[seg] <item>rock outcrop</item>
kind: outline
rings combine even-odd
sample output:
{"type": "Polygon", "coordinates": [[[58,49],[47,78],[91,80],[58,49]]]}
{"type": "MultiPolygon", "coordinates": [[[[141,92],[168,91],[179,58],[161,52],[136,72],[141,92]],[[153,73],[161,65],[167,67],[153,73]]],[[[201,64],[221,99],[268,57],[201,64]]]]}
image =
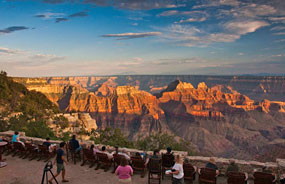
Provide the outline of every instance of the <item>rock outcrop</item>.
{"type": "MultiPolygon", "coordinates": [[[[99,128],[103,128],[109,126],[122,129],[130,139],[134,139],[142,135],[147,135],[152,132],[163,131],[168,131],[196,145],[203,154],[208,155],[215,155],[229,157],[235,155],[239,158],[248,159],[258,156],[258,150],[264,147],[270,148],[269,144],[275,140],[284,139],[285,135],[285,123],[284,102],[264,100],[259,102],[252,99],[245,95],[234,87],[227,85],[229,78],[225,77],[223,84],[210,85],[204,82],[197,83],[196,85],[178,80],[170,83],[167,87],[163,87],[164,90],[154,95],[146,91],[137,89],[145,84],[130,77],[128,79],[133,85],[118,86],[118,83],[123,83],[121,77],[104,77],[100,78],[85,77],[77,78],[38,80],[35,83],[22,81],[29,89],[37,90],[43,92],[52,101],[58,104],[60,108],[68,112],[88,112],[95,120],[99,128]],[[51,86],[55,88],[48,91],[51,86]],[[255,152],[257,155],[251,155],[255,152]]],[[[232,84],[237,85],[242,83],[235,80],[242,80],[234,77],[232,84]]],[[[252,85],[255,84],[257,79],[250,78],[252,85]]],[[[244,82],[249,82],[247,77],[244,82]]],[[[224,79],[220,76],[219,80],[224,79]]]]}

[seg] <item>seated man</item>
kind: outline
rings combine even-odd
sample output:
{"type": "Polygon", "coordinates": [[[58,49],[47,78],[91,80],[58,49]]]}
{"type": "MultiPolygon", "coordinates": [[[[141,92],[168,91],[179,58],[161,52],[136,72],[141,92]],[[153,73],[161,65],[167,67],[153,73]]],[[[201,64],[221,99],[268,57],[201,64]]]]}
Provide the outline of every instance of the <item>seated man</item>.
{"type": "Polygon", "coordinates": [[[129,154],[125,148],[121,151],[123,152],[118,152],[119,155],[123,155],[129,162],[130,158],[130,152],[129,154]]]}
{"type": "Polygon", "coordinates": [[[43,145],[47,146],[47,147],[49,150],[49,152],[52,152],[56,150],[56,145],[52,144],[51,145],[50,139],[51,138],[47,137],[45,142],[43,142],[43,145]]]}
{"type": "Polygon", "coordinates": [[[25,145],[21,140],[20,142],[19,133],[18,131],[15,131],[14,136],[13,134],[11,143],[13,144],[14,142],[18,142],[22,144],[24,147],[25,145]]]}
{"type": "Polygon", "coordinates": [[[76,135],[73,135],[71,140],[69,141],[73,147],[73,148],[76,153],[77,153],[78,151],[79,153],[82,148],[79,143],[77,139],[76,141],[76,135]]]}
{"type": "MultiPolygon", "coordinates": [[[[227,169],[227,173],[230,172],[239,172],[239,168],[237,164],[236,165],[235,160],[230,160],[230,162],[229,160],[230,164],[227,169]]],[[[248,177],[248,173],[245,172],[244,175],[245,173],[245,181],[247,181],[248,177]]]]}
{"type": "Polygon", "coordinates": [[[107,151],[105,146],[102,146],[101,151],[101,153],[103,153],[107,154],[109,160],[112,160],[113,159],[113,155],[107,151]]]}
{"type": "Polygon", "coordinates": [[[154,159],[161,158],[159,152],[159,150],[157,149],[153,151],[153,156],[152,154],[151,158],[156,158],[154,159]]]}
{"type": "Polygon", "coordinates": [[[189,159],[187,158],[185,158],[184,161],[185,164],[189,164],[193,167],[195,172],[197,172],[197,167],[192,165],[189,159]]]}
{"type": "Polygon", "coordinates": [[[172,149],[171,147],[167,147],[167,151],[166,154],[171,155],[169,154],[173,154],[172,149]]]}
{"type": "MultiPolygon", "coordinates": [[[[219,171],[217,166],[216,163],[215,159],[214,158],[210,158],[208,163],[206,164],[205,168],[213,169],[216,170],[216,176],[220,175],[219,174],[219,171]]],[[[202,174],[200,173],[201,169],[200,168],[198,171],[199,174],[202,174]]]]}

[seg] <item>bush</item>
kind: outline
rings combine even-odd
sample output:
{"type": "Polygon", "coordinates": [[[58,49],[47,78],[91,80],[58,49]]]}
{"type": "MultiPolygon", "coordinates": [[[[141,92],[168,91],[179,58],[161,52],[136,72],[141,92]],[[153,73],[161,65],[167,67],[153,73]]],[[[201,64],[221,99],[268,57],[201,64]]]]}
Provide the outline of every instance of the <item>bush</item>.
{"type": "Polygon", "coordinates": [[[91,138],[95,143],[96,144],[101,144],[113,146],[125,147],[129,147],[129,148],[133,147],[133,143],[130,141],[125,137],[120,129],[115,129],[108,127],[107,128],[100,130],[96,132],[93,132],[93,136],[91,138]]]}

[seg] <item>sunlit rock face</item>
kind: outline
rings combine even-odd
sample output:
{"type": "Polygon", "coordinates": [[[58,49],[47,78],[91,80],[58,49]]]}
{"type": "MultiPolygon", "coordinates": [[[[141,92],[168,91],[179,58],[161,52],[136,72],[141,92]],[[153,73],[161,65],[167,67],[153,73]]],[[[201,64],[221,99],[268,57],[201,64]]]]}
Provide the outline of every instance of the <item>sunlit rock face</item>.
{"type": "Polygon", "coordinates": [[[187,80],[175,80],[165,83],[174,76],[118,76],[116,77],[68,77],[64,78],[16,79],[26,85],[28,89],[43,92],[50,100],[59,105],[61,109],[67,112],[86,112],[90,114],[100,129],[109,126],[122,129],[130,139],[135,139],[139,136],[146,136],[152,132],[165,131],[182,138],[197,146],[198,150],[205,155],[213,155],[229,157],[233,156],[244,159],[258,158],[263,159],[262,155],[267,155],[270,150],[283,151],[280,141],[285,138],[285,103],[275,100],[284,98],[285,90],[284,84],[277,86],[285,81],[283,77],[266,77],[262,78],[254,77],[230,77],[196,76],[178,76],[187,80]],[[149,93],[155,90],[155,94],[149,93]],[[270,97],[268,100],[262,97],[270,97]],[[193,83],[187,82],[192,79],[193,83]],[[201,79],[205,79],[204,83],[201,79]]]}

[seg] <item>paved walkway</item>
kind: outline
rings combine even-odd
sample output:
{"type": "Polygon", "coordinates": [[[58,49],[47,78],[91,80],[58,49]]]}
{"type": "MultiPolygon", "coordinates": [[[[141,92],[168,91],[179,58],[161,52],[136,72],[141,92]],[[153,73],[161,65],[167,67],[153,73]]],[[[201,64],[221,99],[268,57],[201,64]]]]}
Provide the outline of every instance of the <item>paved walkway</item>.
{"type": "MultiPolygon", "coordinates": [[[[43,161],[35,161],[37,160],[29,161],[26,159],[21,159],[17,157],[4,156],[8,164],[5,168],[0,168],[0,184],[40,184],[45,164],[43,161]]],[[[102,184],[100,183],[109,184],[117,184],[117,178],[113,173],[111,168],[107,173],[102,170],[94,170],[96,167],[90,168],[86,165],[84,166],[80,166],[81,163],[77,163],[77,166],[71,163],[66,167],[67,171],[67,178],[70,184],[96,184],[94,183],[102,184]]],[[[138,173],[133,176],[133,184],[147,184],[147,175],[143,178],[140,177],[138,173]]],[[[171,184],[171,180],[168,176],[161,184],[171,184]]],[[[226,183],[225,178],[219,177],[217,183],[222,184],[226,183]]],[[[56,173],[56,168],[53,168],[53,173],[56,173]]],[[[61,184],[61,177],[59,176],[58,178],[61,184]]],[[[198,183],[196,178],[195,184],[198,183]]]]}

